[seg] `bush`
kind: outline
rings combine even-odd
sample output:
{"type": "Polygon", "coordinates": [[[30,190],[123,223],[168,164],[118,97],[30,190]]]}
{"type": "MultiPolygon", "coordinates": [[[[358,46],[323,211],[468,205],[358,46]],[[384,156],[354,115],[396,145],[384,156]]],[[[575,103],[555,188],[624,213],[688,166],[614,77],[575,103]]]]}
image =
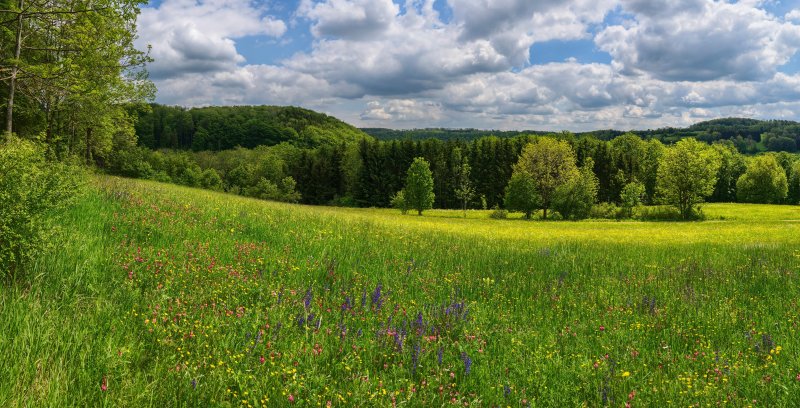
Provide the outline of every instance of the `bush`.
{"type": "Polygon", "coordinates": [[[489,215],[490,218],[495,219],[506,219],[508,215],[508,211],[506,209],[502,209],[498,206],[496,205],[493,209],[493,210],[489,215]]]}
{"type": "Polygon", "coordinates": [[[392,208],[399,209],[402,214],[406,214],[410,208],[405,198],[405,193],[403,189],[394,194],[391,198],[390,204],[392,208]]]}
{"type": "Polygon", "coordinates": [[[12,137],[0,146],[0,277],[13,278],[19,275],[26,263],[36,256],[47,244],[51,235],[45,226],[46,217],[55,210],[66,207],[74,200],[82,185],[83,173],[79,168],[59,163],[46,162],[44,149],[33,143],[12,137]]]}
{"type": "Polygon", "coordinates": [[[702,219],[703,215],[698,206],[693,207],[691,216],[687,218],[674,206],[651,206],[645,207],[643,206],[638,208],[635,219],[636,218],[644,220],[661,221],[672,221],[686,219],[702,219]]]}
{"type": "Polygon", "coordinates": [[[597,219],[613,219],[620,218],[622,213],[620,208],[616,204],[607,202],[603,202],[593,206],[590,212],[590,218],[597,219]]]}

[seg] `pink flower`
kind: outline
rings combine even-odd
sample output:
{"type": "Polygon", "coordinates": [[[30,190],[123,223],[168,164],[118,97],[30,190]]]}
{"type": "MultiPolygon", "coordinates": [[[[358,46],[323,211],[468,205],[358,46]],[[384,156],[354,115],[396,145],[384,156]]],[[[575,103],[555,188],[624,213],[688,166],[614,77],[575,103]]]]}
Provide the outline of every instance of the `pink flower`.
{"type": "Polygon", "coordinates": [[[602,325],[600,325],[599,328],[600,331],[604,331],[605,329],[606,328],[602,325]]]}
{"type": "Polygon", "coordinates": [[[262,355],[259,360],[260,360],[260,363],[263,364],[265,363],[265,357],[262,355]]]}
{"type": "Polygon", "coordinates": [[[295,399],[293,395],[294,394],[290,394],[288,397],[288,399],[290,403],[294,403],[295,399]]]}
{"type": "Polygon", "coordinates": [[[105,376],[103,376],[100,388],[102,389],[100,390],[104,392],[107,391],[107,380],[105,376]]]}

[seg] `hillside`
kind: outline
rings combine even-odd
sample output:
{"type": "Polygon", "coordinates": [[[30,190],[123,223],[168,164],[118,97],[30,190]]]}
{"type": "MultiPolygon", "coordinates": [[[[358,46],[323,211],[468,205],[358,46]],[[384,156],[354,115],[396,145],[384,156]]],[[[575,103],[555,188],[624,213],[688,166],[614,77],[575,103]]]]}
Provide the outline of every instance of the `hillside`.
{"type": "Polygon", "coordinates": [[[690,223],[596,222],[551,223],[488,219],[489,211],[474,211],[464,220],[460,211],[439,211],[421,217],[388,210],[327,208],[282,204],[151,182],[101,177],[75,207],[52,221],[63,233],[30,272],[32,280],[0,291],[0,352],[13,358],[0,360],[0,406],[327,406],[470,406],[563,406],[602,406],[604,400],[634,401],[643,406],[712,405],[719,399],[737,407],[757,400],[766,406],[796,406],[800,401],[797,318],[799,225],[796,207],[717,204],[706,207],[710,217],[723,220],[690,223]]]}
{"type": "Polygon", "coordinates": [[[152,149],[165,148],[203,150],[226,150],[238,146],[250,148],[262,145],[270,146],[285,142],[301,147],[313,147],[355,141],[370,137],[360,130],[333,117],[306,109],[295,107],[261,106],[238,106],[186,108],[154,104],[146,108],[132,109],[137,119],[136,132],[140,144],[152,149]]]}

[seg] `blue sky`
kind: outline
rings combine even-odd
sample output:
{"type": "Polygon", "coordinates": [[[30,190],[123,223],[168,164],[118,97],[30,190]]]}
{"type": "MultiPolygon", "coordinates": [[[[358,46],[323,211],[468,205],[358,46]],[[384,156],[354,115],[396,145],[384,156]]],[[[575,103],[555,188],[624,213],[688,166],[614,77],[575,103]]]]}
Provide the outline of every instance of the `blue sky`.
{"type": "Polygon", "coordinates": [[[157,102],[186,106],[259,104],[302,106],[331,114],[357,126],[402,128],[439,127],[498,129],[585,130],[601,128],[635,129],[686,125],[715,117],[734,116],[800,120],[800,0],[572,0],[288,0],[160,0],[143,9],[139,19],[139,47],[152,46],[151,76],[158,88],[157,102]]]}

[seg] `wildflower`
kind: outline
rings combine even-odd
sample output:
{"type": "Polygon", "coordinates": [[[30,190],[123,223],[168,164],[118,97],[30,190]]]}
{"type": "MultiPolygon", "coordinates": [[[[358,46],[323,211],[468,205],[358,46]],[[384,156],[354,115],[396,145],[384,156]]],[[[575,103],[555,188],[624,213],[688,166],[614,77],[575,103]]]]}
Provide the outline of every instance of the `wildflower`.
{"type": "Polygon", "coordinates": [[[601,331],[601,332],[605,330],[605,327],[602,325],[599,326],[599,331],[601,331]]]}
{"type": "Polygon", "coordinates": [[[380,308],[383,302],[381,298],[382,284],[379,283],[376,287],[375,291],[372,293],[372,297],[371,298],[372,304],[376,309],[380,309],[380,308]]]}
{"type": "Polygon", "coordinates": [[[290,403],[294,403],[295,399],[296,398],[292,395],[294,394],[290,394],[289,393],[288,400],[290,403]]]}
{"type": "Polygon", "coordinates": [[[307,310],[310,306],[311,302],[313,298],[312,288],[310,287],[309,287],[303,299],[304,305],[307,310]]]}
{"type": "Polygon", "coordinates": [[[630,376],[630,372],[626,371],[624,372],[623,372],[621,376],[624,378],[628,377],[630,376]]]}
{"type": "MultiPolygon", "coordinates": [[[[441,367],[442,364],[443,356],[443,348],[441,347],[440,346],[437,352],[437,359],[438,363],[441,367]]],[[[800,382],[800,374],[798,374],[798,379],[800,382]]]]}
{"type": "Polygon", "coordinates": [[[197,384],[197,380],[196,379],[192,379],[191,384],[192,384],[192,388],[195,389],[196,389],[197,384]]]}
{"type": "Polygon", "coordinates": [[[100,387],[103,392],[107,391],[107,381],[106,376],[103,376],[102,379],[101,385],[100,387]]]}
{"type": "Polygon", "coordinates": [[[465,369],[465,375],[469,375],[471,370],[472,360],[465,352],[463,353],[462,354],[462,359],[464,363],[465,369]]]}
{"type": "Polygon", "coordinates": [[[510,387],[506,384],[505,386],[504,384],[504,398],[508,398],[511,392],[511,391],[510,387]]]}

